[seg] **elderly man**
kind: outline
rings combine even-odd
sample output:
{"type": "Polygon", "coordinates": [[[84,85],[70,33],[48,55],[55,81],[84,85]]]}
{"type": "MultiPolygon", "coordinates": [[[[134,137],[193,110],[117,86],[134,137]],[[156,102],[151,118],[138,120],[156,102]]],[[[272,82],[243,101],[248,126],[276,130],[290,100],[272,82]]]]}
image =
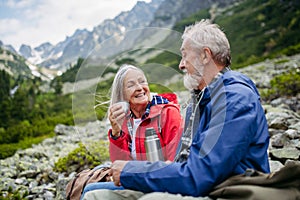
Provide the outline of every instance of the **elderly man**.
{"type": "Polygon", "coordinates": [[[210,23],[209,20],[203,20],[186,28],[182,37],[183,41],[181,48],[182,58],[179,67],[185,73],[184,84],[191,92],[192,96],[187,112],[185,126],[178,155],[174,162],[121,161],[114,161],[111,173],[115,185],[122,185],[126,190],[109,191],[105,190],[93,191],[85,195],[84,199],[146,199],[165,198],[163,199],[200,199],[208,194],[217,185],[231,176],[244,173],[247,168],[252,168],[267,173],[269,172],[268,156],[267,152],[269,141],[268,126],[260,100],[259,94],[253,82],[247,77],[239,73],[230,70],[229,66],[231,62],[230,47],[227,37],[220,29],[218,25],[210,23]],[[165,192],[152,194],[144,195],[153,192],[165,192]]]}

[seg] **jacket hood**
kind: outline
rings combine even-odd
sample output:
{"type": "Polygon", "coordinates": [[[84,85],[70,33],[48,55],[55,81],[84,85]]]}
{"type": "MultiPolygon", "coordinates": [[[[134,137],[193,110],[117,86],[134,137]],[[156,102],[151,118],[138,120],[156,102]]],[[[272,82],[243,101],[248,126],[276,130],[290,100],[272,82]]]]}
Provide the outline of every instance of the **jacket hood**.
{"type": "Polygon", "coordinates": [[[235,71],[228,71],[211,83],[205,88],[203,97],[201,101],[201,102],[205,104],[205,102],[209,101],[211,95],[212,95],[221,88],[223,87],[227,88],[226,87],[237,84],[239,85],[243,85],[246,87],[250,88],[253,92],[253,94],[255,94],[260,98],[259,92],[258,91],[253,81],[248,77],[247,76],[235,71]]]}

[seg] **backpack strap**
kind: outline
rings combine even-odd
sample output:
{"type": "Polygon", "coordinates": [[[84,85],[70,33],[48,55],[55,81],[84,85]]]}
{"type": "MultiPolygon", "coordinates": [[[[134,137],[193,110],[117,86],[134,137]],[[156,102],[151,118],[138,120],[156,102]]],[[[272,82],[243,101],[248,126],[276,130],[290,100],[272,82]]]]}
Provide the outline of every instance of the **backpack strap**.
{"type": "Polygon", "coordinates": [[[192,143],[193,138],[197,130],[199,124],[200,116],[200,110],[199,105],[203,96],[204,93],[202,89],[199,94],[193,93],[192,92],[192,97],[191,102],[188,108],[187,108],[191,113],[189,117],[185,122],[184,132],[183,132],[180,143],[179,148],[178,150],[177,148],[177,153],[175,158],[174,161],[177,162],[182,162],[186,161],[188,156],[189,156],[190,151],[190,147],[192,143]]]}
{"type": "Polygon", "coordinates": [[[161,114],[159,115],[158,115],[157,119],[158,117],[157,121],[157,125],[159,134],[162,136],[161,130],[162,132],[161,124],[160,120],[161,122],[161,114]]]}
{"type": "Polygon", "coordinates": [[[70,200],[71,198],[72,193],[76,182],[79,176],[78,173],[72,181],[71,186],[71,187],[69,191],[68,193],[67,191],[67,200],[70,200]]]}

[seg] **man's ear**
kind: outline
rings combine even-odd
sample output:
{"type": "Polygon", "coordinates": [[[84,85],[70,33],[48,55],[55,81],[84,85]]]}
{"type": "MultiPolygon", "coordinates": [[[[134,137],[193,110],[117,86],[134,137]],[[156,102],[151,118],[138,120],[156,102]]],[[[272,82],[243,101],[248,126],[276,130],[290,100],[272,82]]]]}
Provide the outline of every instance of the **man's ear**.
{"type": "Polygon", "coordinates": [[[209,63],[212,58],[212,53],[210,49],[206,47],[204,48],[203,49],[202,59],[204,64],[205,64],[209,63]]]}

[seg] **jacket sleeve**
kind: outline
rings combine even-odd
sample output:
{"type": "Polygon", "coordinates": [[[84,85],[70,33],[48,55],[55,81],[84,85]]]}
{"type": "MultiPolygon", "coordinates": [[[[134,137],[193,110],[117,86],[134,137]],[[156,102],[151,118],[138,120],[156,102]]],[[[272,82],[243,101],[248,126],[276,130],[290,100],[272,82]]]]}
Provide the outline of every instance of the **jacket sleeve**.
{"type": "Polygon", "coordinates": [[[122,132],[121,136],[116,139],[112,138],[111,135],[111,130],[112,132],[111,128],[108,132],[108,136],[110,143],[109,148],[110,158],[112,162],[116,160],[132,160],[131,154],[129,149],[128,144],[130,140],[130,137],[128,133],[122,132]]]}
{"type": "MultiPolygon", "coordinates": [[[[244,158],[250,145],[250,140],[257,128],[257,121],[256,116],[262,114],[260,109],[256,100],[253,100],[253,94],[246,95],[239,95],[239,91],[229,94],[223,93],[223,97],[217,94],[212,102],[209,102],[202,114],[197,132],[195,136],[190,150],[190,154],[187,161],[182,163],[175,163],[167,164],[163,162],[156,162],[152,163],[144,161],[143,162],[131,161],[126,164],[121,173],[121,183],[123,187],[144,192],[152,192],[156,191],[174,193],[179,193],[183,195],[198,196],[206,196],[213,187],[230,176],[233,175],[238,165],[243,165],[242,159],[244,158]],[[213,108],[210,104],[214,104],[213,108]]],[[[245,166],[244,171],[248,167],[245,166]]]]}
{"type": "Polygon", "coordinates": [[[174,106],[168,106],[162,109],[161,122],[162,127],[161,134],[163,142],[162,146],[164,154],[165,160],[168,160],[173,161],[176,154],[176,151],[182,134],[183,128],[183,121],[180,112],[178,108],[174,106]]]}

